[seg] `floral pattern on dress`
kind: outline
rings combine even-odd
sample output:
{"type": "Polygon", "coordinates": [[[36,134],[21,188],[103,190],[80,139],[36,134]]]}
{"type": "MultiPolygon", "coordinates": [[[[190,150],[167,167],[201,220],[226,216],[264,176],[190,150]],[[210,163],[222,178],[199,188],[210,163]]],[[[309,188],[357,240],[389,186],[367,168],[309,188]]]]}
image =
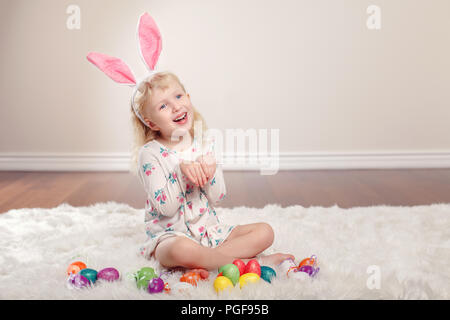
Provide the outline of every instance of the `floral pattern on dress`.
{"type": "Polygon", "coordinates": [[[159,213],[158,212],[155,208],[151,207],[151,208],[148,212],[149,215],[153,217],[157,217],[159,213]]]}
{"type": "Polygon", "coordinates": [[[155,167],[150,163],[145,163],[143,166],[143,171],[148,177],[151,174],[154,169],[155,171],[155,167]]]}
{"type": "Polygon", "coordinates": [[[201,208],[199,209],[200,215],[201,217],[207,210],[207,208],[201,208]]]}
{"type": "Polygon", "coordinates": [[[185,207],[183,203],[178,210],[178,212],[180,216],[184,215],[185,209],[185,207]]]}
{"type": "Polygon", "coordinates": [[[174,171],[173,173],[170,173],[169,176],[169,180],[173,185],[177,180],[177,175],[174,171]]]}
{"type": "Polygon", "coordinates": [[[167,198],[167,197],[163,189],[160,189],[156,191],[155,194],[154,198],[158,201],[159,201],[160,204],[164,204],[167,202],[165,202],[167,198]]]}
{"type": "Polygon", "coordinates": [[[160,153],[163,157],[167,157],[169,154],[168,150],[162,147],[160,147],[160,153]]]}
{"type": "Polygon", "coordinates": [[[185,199],[185,194],[184,196],[183,192],[180,192],[180,193],[177,197],[178,202],[180,203],[184,203],[185,199]]]}
{"type": "Polygon", "coordinates": [[[186,184],[186,194],[188,194],[192,193],[194,189],[194,185],[187,183],[186,184]]]}

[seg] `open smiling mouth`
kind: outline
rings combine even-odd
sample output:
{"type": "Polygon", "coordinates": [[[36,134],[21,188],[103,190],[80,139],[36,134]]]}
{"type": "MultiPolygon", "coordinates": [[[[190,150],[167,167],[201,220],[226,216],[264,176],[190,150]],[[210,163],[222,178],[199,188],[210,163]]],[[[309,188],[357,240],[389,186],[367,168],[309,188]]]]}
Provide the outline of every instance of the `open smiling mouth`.
{"type": "Polygon", "coordinates": [[[173,121],[179,124],[183,124],[186,123],[187,119],[187,112],[185,112],[182,116],[174,120],[173,121]]]}

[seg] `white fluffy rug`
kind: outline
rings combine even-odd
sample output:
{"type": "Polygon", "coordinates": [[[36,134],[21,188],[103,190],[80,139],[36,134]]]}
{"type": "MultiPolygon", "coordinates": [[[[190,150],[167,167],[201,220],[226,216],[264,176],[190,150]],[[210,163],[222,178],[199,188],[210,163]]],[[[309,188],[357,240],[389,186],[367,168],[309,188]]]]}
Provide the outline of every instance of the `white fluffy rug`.
{"type": "MultiPolygon", "coordinates": [[[[450,299],[450,204],[438,204],[429,206],[399,207],[380,206],[343,209],[336,206],[328,208],[294,206],[283,208],[278,205],[268,205],[262,209],[243,207],[215,209],[224,222],[241,224],[264,221],[272,225],[276,235],[274,245],[266,252],[279,251],[295,254],[297,262],[314,254],[318,257],[320,271],[315,279],[304,281],[279,277],[270,284],[263,282],[245,287],[241,290],[237,287],[230,293],[216,294],[213,288],[213,281],[218,272],[211,273],[209,281],[199,283],[198,287],[188,291],[152,295],[137,289],[130,275],[142,267],[151,266],[161,272],[159,262],[149,261],[139,255],[138,250],[145,237],[143,218],[144,212],[124,204],[109,202],[86,207],[74,207],[64,204],[52,209],[27,209],[13,210],[0,215],[0,299],[222,299],[450,299]],[[91,268],[99,270],[105,267],[115,267],[121,272],[121,281],[113,283],[96,283],[95,287],[79,290],[66,288],[66,269],[70,263],[81,259],[91,268]]],[[[173,283],[181,276],[180,272],[172,275],[169,281],[173,283]]]]}

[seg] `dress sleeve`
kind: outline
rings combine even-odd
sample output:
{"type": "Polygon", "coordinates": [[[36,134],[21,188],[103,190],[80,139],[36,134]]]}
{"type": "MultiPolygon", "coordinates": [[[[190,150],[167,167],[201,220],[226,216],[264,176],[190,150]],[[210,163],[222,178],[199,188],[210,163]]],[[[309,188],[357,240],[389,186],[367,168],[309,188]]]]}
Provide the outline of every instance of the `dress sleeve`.
{"type": "Polygon", "coordinates": [[[213,206],[218,204],[219,202],[223,200],[226,194],[226,187],[223,172],[220,164],[216,165],[216,170],[214,175],[212,179],[210,179],[203,189],[206,195],[208,200],[213,206]]]}
{"type": "Polygon", "coordinates": [[[180,206],[184,204],[185,195],[181,186],[180,180],[183,176],[178,163],[174,168],[165,171],[157,157],[150,152],[143,150],[139,156],[139,176],[146,192],[148,200],[153,208],[157,210],[161,214],[165,216],[172,217],[177,213],[180,206]]]}
{"type": "MultiPolygon", "coordinates": [[[[202,190],[206,195],[208,200],[212,205],[216,205],[218,203],[223,200],[226,194],[226,187],[223,173],[221,164],[216,163],[216,170],[214,175],[202,189],[202,190]]],[[[206,139],[207,141],[201,153],[205,155],[207,154],[211,155],[216,158],[216,149],[215,151],[216,143],[216,139],[213,137],[207,137],[206,139]]]]}

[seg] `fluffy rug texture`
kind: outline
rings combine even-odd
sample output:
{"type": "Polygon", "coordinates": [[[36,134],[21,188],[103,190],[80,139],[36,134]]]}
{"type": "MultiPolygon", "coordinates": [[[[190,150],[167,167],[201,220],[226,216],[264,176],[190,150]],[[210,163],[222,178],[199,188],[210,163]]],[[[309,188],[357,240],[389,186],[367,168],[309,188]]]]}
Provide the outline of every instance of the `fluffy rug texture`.
{"type": "MultiPolygon", "coordinates": [[[[314,254],[318,257],[320,271],[314,278],[304,280],[284,278],[281,274],[270,284],[263,281],[217,295],[213,288],[213,281],[218,271],[212,271],[209,280],[200,282],[198,286],[188,290],[153,295],[137,288],[132,274],[144,266],[154,267],[157,272],[164,271],[157,261],[144,259],[139,253],[139,247],[145,238],[143,209],[135,209],[125,204],[109,202],[85,207],[74,207],[66,204],[50,209],[41,208],[12,210],[0,215],[0,299],[7,299],[450,299],[450,204],[438,204],[427,206],[402,207],[380,206],[343,209],[336,206],[327,208],[294,206],[283,208],[278,205],[268,205],[263,208],[236,207],[215,209],[224,223],[243,224],[263,221],[271,224],[275,232],[275,244],[264,253],[281,252],[293,253],[297,262],[314,254]],[[97,282],[94,287],[82,289],[68,289],[66,270],[70,263],[77,260],[83,261],[91,268],[98,270],[107,267],[114,267],[121,272],[121,280],[112,283],[97,282]]],[[[168,283],[175,284],[183,272],[177,271],[169,275],[168,283]]]]}

